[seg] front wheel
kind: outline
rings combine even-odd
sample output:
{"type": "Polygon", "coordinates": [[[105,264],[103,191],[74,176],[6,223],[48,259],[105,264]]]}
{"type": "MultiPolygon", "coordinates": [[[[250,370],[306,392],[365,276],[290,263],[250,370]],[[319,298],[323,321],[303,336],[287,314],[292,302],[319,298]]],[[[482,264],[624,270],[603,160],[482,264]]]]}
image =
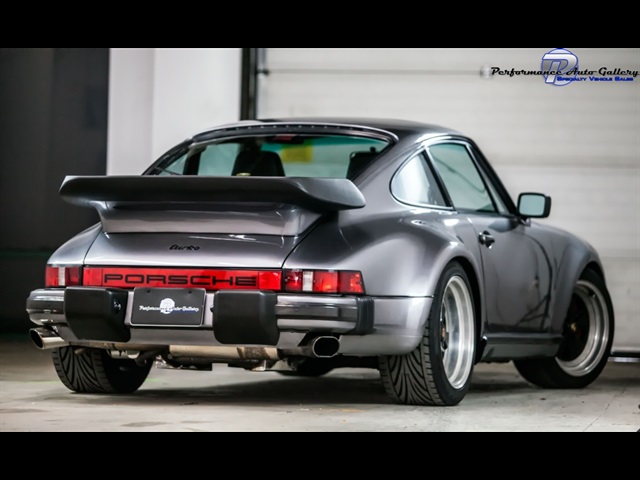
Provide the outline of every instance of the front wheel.
{"type": "Polygon", "coordinates": [[[475,360],[476,342],[476,327],[474,301],[467,274],[458,262],[452,262],[444,271],[438,283],[429,315],[426,322],[423,338],[417,347],[409,354],[385,356],[380,357],[379,366],[383,383],[387,393],[395,402],[403,404],[449,406],[457,405],[467,393],[470,383],[475,360]]]}
{"type": "Polygon", "coordinates": [[[78,393],[114,393],[118,394],[131,393],[137,390],[147,377],[153,362],[149,361],[142,365],[138,365],[134,360],[113,359],[106,350],[90,348],[77,349],[73,347],[63,347],[52,350],[52,357],[55,370],[63,384],[69,389],[78,393]]]}
{"type": "Polygon", "coordinates": [[[605,367],[611,351],[614,333],[614,317],[612,303],[603,278],[592,270],[585,270],[575,285],[571,301],[563,327],[563,339],[555,358],[514,361],[516,368],[525,379],[539,387],[574,389],[586,387],[598,377],[605,367]]]}

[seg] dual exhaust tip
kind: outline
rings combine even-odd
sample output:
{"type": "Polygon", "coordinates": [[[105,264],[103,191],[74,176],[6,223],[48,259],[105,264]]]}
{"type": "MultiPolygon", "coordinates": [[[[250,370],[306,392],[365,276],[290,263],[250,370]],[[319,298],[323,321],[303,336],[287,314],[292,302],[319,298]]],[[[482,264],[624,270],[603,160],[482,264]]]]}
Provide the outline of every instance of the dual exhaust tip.
{"type": "Polygon", "coordinates": [[[318,358],[330,358],[335,356],[338,352],[340,346],[340,342],[336,337],[330,336],[319,336],[311,339],[311,340],[307,345],[298,348],[308,348],[307,356],[318,358]]]}
{"type": "MultiPolygon", "coordinates": [[[[281,357],[280,351],[274,347],[268,348],[244,347],[212,346],[169,346],[170,352],[190,356],[217,358],[250,358],[254,356],[263,356],[268,359],[281,357]]],[[[318,358],[330,358],[337,355],[340,345],[339,339],[332,336],[315,336],[304,345],[283,351],[284,355],[297,355],[318,358]]],[[[44,350],[68,346],[70,344],[52,331],[45,328],[34,328],[29,331],[30,338],[38,349],[44,350]]]]}
{"type": "Polygon", "coordinates": [[[43,350],[65,347],[70,344],[64,340],[54,332],[50,330],[42,328],[33,328],[35,329],[30,329],[29,334],[32,341],[37,348],[43,350]]]}

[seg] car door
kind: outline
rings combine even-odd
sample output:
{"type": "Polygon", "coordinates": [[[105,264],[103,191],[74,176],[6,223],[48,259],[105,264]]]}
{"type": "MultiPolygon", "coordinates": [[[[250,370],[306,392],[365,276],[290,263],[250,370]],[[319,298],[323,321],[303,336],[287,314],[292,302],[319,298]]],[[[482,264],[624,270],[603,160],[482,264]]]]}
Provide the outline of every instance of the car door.
{"type": "Polygon", "coordinates": [[[437,172],[452,205],[456,211],[467,216],[475,231],[480,247],[485,297],[483,302],[486,315],[486,332],[525,332],[532,333],[545,331],[549,325],[549,309],[552,267],[546,249],[529,234],[530,226],[517,216],[510,199],[505,198],[504,191],[498,180],[492,181],[492,171],[487,168],[481,155],[470,143],[463,140],[448,140],[426,145],[427,153],[437,172]]]}

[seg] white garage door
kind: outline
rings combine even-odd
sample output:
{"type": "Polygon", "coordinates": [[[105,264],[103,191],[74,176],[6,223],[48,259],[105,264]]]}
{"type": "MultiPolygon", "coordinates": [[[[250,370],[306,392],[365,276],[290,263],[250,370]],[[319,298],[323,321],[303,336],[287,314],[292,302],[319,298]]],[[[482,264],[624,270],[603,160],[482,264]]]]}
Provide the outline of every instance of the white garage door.
{"type": "Polygon", "coordinates": [[[542,191],[551,195],[554,201],[551,216],[546,222],[571,230],[592,243],[601,254],[614,303],[617,325],[614,348],[617,352],[640,352],[640,75],[629,81],[616,81],[615,76],[626,78],[619,70],[640,71],[640,49],[567,49],[577,57],[579,71],[606,69],[613,81],[597,82],[589,78],[563,86],[548,85],[540,75],[487,75],[493,66],[504,70],[540,70],[543,55],[553,48],[524,49],[266,49],[264,64],[269,73],[261,76],[258,111],[259,117],[298,116],[349,116],[394,117],[439,124],[459,130],[473,137],[490,160],[515,198],[520,191],[542,191]]]}

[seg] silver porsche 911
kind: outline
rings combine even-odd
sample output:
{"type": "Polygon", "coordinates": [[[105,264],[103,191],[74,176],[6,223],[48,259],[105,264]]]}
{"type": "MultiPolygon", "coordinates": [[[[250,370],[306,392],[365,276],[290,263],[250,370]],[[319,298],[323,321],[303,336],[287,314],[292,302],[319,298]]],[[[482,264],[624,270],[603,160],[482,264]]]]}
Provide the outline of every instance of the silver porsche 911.
{"type": "Polygon", "coordinates": [[[468,391],[477,362],[512,361],[526,381],[547,388],[582,388],[593,382],[606,366],[614,335],[614,313],[599,256],[590,245],[568,233],[531,220],[548,216],[552,200],[542,193],[520,193],[516,205],[473,140],[451,129],[406,121],[302,118],[242,122],[205,131],[172,148],[139,176],[67,176],[60,189],[61,197],[75,205],[96,208],[101,221],[60,246],[47,263],[45,287],[31,292],[26,308],[35,327],[30,334],[37,348],[51,349],[54,366],[64,386],[78,393],[132,393],[143,384],[152,366],[209,370],[215,362],[256,371],[277,371],[287,375],[318,376],[340,367],[378,368],[386,391],[399,404],[456,406],[468,391]]]}

